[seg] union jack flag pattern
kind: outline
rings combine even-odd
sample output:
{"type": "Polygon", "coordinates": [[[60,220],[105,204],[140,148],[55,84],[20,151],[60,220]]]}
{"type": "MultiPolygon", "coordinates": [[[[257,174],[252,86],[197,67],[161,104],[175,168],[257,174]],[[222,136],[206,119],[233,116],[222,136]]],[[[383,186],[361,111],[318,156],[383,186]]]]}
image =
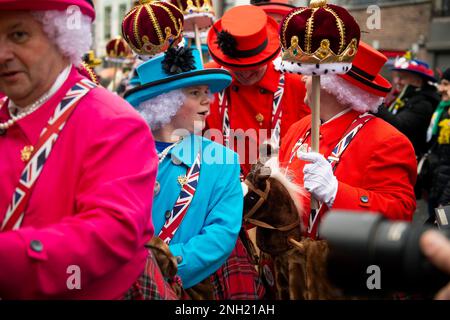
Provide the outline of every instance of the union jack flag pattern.
{"type": "Polygon", "coordinates": [[[335,167],[340,157],[356,134],[367,121],[371,120],[374,116],[368,113],[364,113],[354,120],[344,136],[335,147],[327,159],[332,166],[333,170],[335,170],[335,167]]]}
{"type": "Polygon", "coordinates": [[[198,185],[199,175],[200,177],[201,157],[201,153],[199,152],[195,160],[193,165],[188,169],[187,176],[187,182],[183,185],[178,198],[172,210],[170,217],[166,221],[158,236],[166,243],[169,244],[175,234],[188,210],[193,198],[198,185]]]}
{"type": "Polygon", "coordinates": [[[273,101],[272,116],[272,131],[271,140],[275,147],[279,148],[280,144],[280,140],[281,124],[282,113],[281,102],[284,91],[285,75],[281,74],[278,85],[277,90],[274,95],[273,101]]]}
{"type": "MultiPolygon", "coordinates": [[[[281,74],[279,80],[277,90],[274,95],[272,109],[272,128],[271,141],[278,149],[280,145],[280,141],[281,123],[282,113],[281,102],[284,91],[285,78],[284,74],[281,74]]],[[[219,111],[222,115],[222,131],[224,138],[224,146],[230,148],[230,142],[231,128],[228,111],[228,101],[226,91],[226,89],[218,93],[219,111]]]]}
{"type": "Polygon", "coordinates": [[[97,87],[94,83],[84,78],[74,85],[66,94],[56,108],[52,116],[45,127],[42,131],[38,141],[30,158],[21,174],[18,185],[15,190],[11,201],[1,227],[1,231],[16,230],[21,226],[25,213],[25,208],[30,197],[33,185],[37,180],[52,149],[60,133],[69,117],[79,102],[91,89],[97,87]]]}
{"type": "MultiPolygon", "coordinates": [[[[347,130],[342,139],[340,140],[331,153],[327,158],[331,165],[334,172],[339,162],[340,158],[352,140],[363,126],[370,120],[374,118],[374,116],[368,113],[365,113],[360,115],[355,119],[347,130]]],[[[311,209],[307,231],[308,236],[317,237],[318,229],[318,223],[319,219],[324,213],[323,203],[320,203],[319,209],[311,209]]]]}

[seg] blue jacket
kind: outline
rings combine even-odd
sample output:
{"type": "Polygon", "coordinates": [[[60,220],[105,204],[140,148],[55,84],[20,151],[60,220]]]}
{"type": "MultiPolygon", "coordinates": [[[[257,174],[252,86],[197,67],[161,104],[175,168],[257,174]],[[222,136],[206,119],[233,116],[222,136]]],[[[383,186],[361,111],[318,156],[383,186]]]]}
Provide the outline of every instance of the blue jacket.
{"type": "Polygon", "coordinates": [[[221,145],[199,136],[190,135],[172,149],[167,156],[159,166],[157,180],[160,185],[160,191],[155,195],[152,212],[155,234],[158,235],[166,220],[165,215],[166,211],[171,210],[178,198],[181,188],[177,177],[186,175],[188,167],[192,166],[197,156],[198,150],[202,150],[200,174],[197,188],[190,206],[181,224],[169,245],[171,251],[179,260],[178,273],[182,280],[185,288],[192,287],[212,274],[225,262],[234,248],[242,222],[243,200],[243,194],[239,178],[240,172],[240,167],[237,154],[221,145]]]}

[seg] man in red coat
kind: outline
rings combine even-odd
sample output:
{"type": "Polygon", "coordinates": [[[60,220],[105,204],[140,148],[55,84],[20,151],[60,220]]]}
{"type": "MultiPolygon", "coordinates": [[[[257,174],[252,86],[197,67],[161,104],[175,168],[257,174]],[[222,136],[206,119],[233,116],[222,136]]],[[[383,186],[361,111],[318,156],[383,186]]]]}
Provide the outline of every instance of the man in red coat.
{"type": "Polygon", "coordinates": [[[207,122],[207,128],[217,130],[210,130],[208,137],[231,148],[239,154],[244,176],[249,172],[251,165],[257,161],[259,144],[271,138],[277,147],[291,125],[310,113],[309,108],[304,104],[305,88],[300,76],[292,74],[282,74],[274,68],[272,61],[278,56],[280,50],[277,30],[278,26],[277,22],[257,6],[246,5],[235,7],[227,11],[222,18],[215,23],[208,35],[208,46],[210,54],[214,61],[206,64],[207,68],[223,67],[229,70],[233,77],[232,83],[224,92],[216,94],[207,122]]]}
{"type": "MultiPolygon", "coordinates": [[[[361,42],[351,70],[346,75],[321,75],[321,100],[320,153],[308,152],[311,142],[311,120],[309,116],[294,124],[284,138],[279,155],[280,163],[296,183],[303,185],[308,192],[302,200],[305,210],[303,219],[306,235],[315,238],[317,234],[317,226],[323,213],[329,209],[362,210],[379,212],[391,219],[411,220],[416,204],[413,187],[416,179],[416,163],[414,150],[408,138],[383,120],[365,112],[370,111],[375,113],[383,97],[389,92],[390,83],[378,74],[387,59],[379,52],[361,42]],[[310,212],[310,194],[321,203],[323,207],[317,212],[310,212]]],[[[311,77],[306,77],[307,96],[306,100],[310,100],[311,77]]]]}

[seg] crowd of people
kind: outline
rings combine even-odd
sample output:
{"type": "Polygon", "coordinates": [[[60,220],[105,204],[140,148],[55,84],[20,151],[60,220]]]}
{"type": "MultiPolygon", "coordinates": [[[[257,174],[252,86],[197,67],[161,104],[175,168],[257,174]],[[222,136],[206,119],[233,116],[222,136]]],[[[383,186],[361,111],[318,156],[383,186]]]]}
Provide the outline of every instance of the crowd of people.
{"type": "MultiPolygon", "coordinates": [[[[267,175],[275,175],[273,162],[288,184],[295,186],[302,238],[318,242],[320,221],[332,210],[376,211],[391,220],[412,221],[419,198],[428,202],[428,225],[436,225],[435,209],[450,206],[450,67],[436,75],[427,63],[408,54],[395,60],[391,83],[380,74],[388,58],[361,40],[358,24],[344,9],[318,0],[302,11],[280,0],[233,7],[216,20],[210,18],[210,0],[193,1],[142,2],[124,19],[135,19],[122,33],[137,56],[113,87],[104,88],[94,68],[102,63],[93,53],[91,27],[96,15],[92,0],[58,0],[34,1],[0,0],[0,138],[2,186],[0,190],[0,299],[264,299],[270,296],[270,284],[280,280],[258,262],[258,250],[250,230],[256,225],[242,219],[248,201],[256,208],[265,205],[268,190],[257,190],[245,179],[257,164],[266,165],[264,146],[270,145],[274,157],[267,175]],[[298,41],[296,28],[321,9],[334,20],[338,15],[346,26],[324,47],[319,41],[298,41]],[[206,52],[183,38],[181,17],[191,19],[198,12],[196,23],[207,25],[206,52]],[[311,106],[320,101],[319,148],[314,150],[311,106]],[[79,25],[76,29],[67,23],[67,8],[75,5],[80,9],[79,25]],[[334,63],[318,63],[324,53],[336,57],[334,63]],[[313,88],[320,73],[319,99],[313,88]],[[138,25],[156,26],[157,33],[138,25]],[[140,16],[140,11],[151,12],[145,19],[140,16]],[[315,200],[319,207],[310,207],[315,200]]],[[[431,230],[420,239],[423,252],[437,266],[450,274],[450,240],[431,230]]],[[[319,19],[309,27],[311,37],[328,33],[330,28],[319,19]]],[[[436,295],[437,299],[450,299],[450,285],[436,295]]],[[[117,51],[110,56],[117,63],[117,51]]],[[[124,39],[114,42],[126,46],[124,39]]]]}

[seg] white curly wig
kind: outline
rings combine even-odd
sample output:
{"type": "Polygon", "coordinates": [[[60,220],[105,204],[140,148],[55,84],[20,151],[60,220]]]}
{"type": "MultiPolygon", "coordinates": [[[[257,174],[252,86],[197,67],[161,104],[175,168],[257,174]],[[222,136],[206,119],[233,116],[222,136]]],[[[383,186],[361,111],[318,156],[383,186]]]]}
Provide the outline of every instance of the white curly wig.
{"type": "Polygon", "coordinates": [[[376,113],[384,98],[378,96],[363,90],[354,85],[353,85],[337,75],[322,75],[320,79],[321,87],[322,89],[336,97],[337,100],[342,104],[348,106],[357,111],[362,113],[370,111],[376,113]]]}
{"type": "Polygon", "coordinates": [[[153,98],[140,103],[137,108],[137,110],[146,121],[153,130],[158,129],[167,124],[171,121],[172,117],[175,116],[178,111],[183,104],[186,98],[185,94],[183,93],[181,89],[176,89],[159,95],[153,98]]]}
{"type": "Polygon", "coordinates": [[[53,10],[48,10],[46,11],[33,11],[32,14],[42,25],[44,31],[50,40],[53,41],[63,55],[68,58],[74,66],[79,66],[82,60],[82,56],[90,49],[92,42],[92,33],[91,29],[92,23],[92,19],[88,16],[80,13],[80,21],[79,25],[75,26],[69,23],[67,14],[65,11],[53,10]]]}

